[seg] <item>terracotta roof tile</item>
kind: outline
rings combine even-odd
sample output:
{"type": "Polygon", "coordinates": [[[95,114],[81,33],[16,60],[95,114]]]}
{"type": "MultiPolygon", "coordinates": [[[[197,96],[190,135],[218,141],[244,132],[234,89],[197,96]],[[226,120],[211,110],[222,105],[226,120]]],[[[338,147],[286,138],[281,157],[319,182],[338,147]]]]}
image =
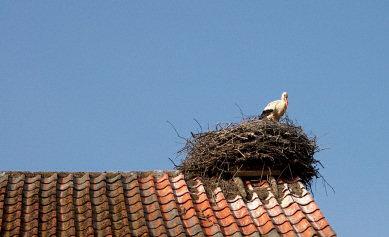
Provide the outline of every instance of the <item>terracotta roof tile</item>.
{"type": "Polygon", "coordinates": [[[140,192],[141,196],[147,224],[151,236],[167,236],[167,232],[163,220],[162,215],[156,194],[153,177],[152,175],[149,175],[145,177],[140,177],[139,181],[140,185],[140,192]]]}
{"type": "Polygon", "coordinates": [[[246,182],[246,188],[253,192],[249,201],[238,196],[228,201],[219,187],[214,190],[212,196],[208,196],[200,179],[186,182],[183,175],[164,172],[134,173],[40,173],[6,172],[0,174],[0,236],[259,236],[273,237],[280,236],[336,236],[312,197],[303,185],[297,181],[291,183],[258,181],[252,180],[246,182]]]}
{"type": "Polygon", "coordinates": [[[90,178],[88,173],[80,177],[75,177],[74,182],[74,200],[75,222],[75,227],[78,233],[83,236],[94,236],[93,224],[92,209],[92,205],[90,199],[90,178]]]}
{"type": "Polygon", "coordinates": [[[237,223],[240,228],[241,232],[244,236],[259,236],[258,231],[250,214],[243,200],[240,196],[238,196],[234,199],[229,201],[229,206],[237,223]]]}
{"type": "Polygon", "coordinates": [[[175,199],[173,191],[171,184],[169,180],[169,176],[166,173],[161,176],[156,178],[156,193],[160,204],[161,212],[164,222],[165,222],[167,231],[169,236],[187,236],[181,220],[175,199]]]}
{"type": "Polygon", "coordinates": [[[218,188],[214,190],[215,198],[215,200],[212,206],[219,224],[219,225],[224,236],[241,236],[241,234],[238,226],[230,208],[229,207],[227,202],[220,188],[218,188]]]}
{"type": "Polygon", "coordinates": [[[197,217],[193,202],[186,183],[182,174],[172,178],[172,186],[175,197],[182,222],[185,229],[188,235],[193,236],[204,236],[198,217],[197,217]]]}
{"type": "Polygon", "coordinates": [[[130,174],[132,175],[122,177],[124,194],[125,198],[126,207],[129,219],[129,223],[131,232],[131,235],[135,236],[139,236],[148,235],[148,231],[141,198],[138,180],[136,174],[130,174]]]}

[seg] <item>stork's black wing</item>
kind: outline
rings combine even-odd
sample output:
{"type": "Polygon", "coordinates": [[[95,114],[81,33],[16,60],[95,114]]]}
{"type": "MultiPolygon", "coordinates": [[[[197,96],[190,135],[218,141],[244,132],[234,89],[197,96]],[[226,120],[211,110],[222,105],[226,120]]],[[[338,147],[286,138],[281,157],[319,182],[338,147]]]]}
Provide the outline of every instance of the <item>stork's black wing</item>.
{"type": "Polygon", "coordinates": [[[263,110],[262,114],[260,115],[260,119],[264,118],[269,115],[275,110],[271,109],[266,109],[268,110],[263,110]]]}

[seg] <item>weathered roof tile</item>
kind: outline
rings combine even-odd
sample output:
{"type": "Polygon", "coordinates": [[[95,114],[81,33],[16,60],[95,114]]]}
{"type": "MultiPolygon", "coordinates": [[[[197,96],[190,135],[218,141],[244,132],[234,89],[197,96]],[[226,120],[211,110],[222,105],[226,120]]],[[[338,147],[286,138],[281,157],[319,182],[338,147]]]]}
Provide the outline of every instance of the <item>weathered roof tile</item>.
{"type": "Polygon", "coordinates": [[[0,174],[0,236],[195,236],[264,236],[268,237],[287,236],[318,236],[327,237],[336,235],[311,196],[302,183],[296,181],[291,183],[259,181],[251,180],[245,182],[246,188],[252,192],[248,201],[239,196],[228,201],[219,187],[213,190],[212,198],[208,196],[200,178],[187,183],[182,174],[162,173],[38,173],[6,172],[0,174]]]}

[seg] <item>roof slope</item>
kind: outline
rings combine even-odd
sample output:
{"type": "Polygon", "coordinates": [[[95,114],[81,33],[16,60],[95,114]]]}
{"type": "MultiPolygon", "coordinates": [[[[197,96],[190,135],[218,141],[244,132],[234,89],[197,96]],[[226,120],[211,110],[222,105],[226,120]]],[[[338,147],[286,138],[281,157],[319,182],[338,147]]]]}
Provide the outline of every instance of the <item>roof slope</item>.
{"type": "Polygon", "coordinates": [[[240,196],[228,201],[219,188],[213,191],[213,197],[207,196],[201,181],[186,182],[182,174],[165,172],[155,173],[42,173],[4,172],[0,176],[0,236],[142,236],[298,236],[337,236],[334,232],[311,196],[300,182],[287,183],[278,183],[277,188],[267,182],[247,181],[245,185],[254,192],[250,200],[244,201],[240,196]]]}

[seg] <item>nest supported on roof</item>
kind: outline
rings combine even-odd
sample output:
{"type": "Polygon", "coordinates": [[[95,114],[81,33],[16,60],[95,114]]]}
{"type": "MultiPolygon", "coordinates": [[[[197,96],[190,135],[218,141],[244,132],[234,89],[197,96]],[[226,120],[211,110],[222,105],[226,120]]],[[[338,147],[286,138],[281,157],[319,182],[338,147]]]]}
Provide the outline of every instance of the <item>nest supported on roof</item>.
{"type": "Polygon", "coordinates": [[[305,185],[310,186],[311,179],[319,177],[318,167],[319,161],[314,158],[314,154],[319,150],[315,138],[308,137],[300,126],[294,125],[288,118],[279,123],[260,119],[258,117],[245,119],[239,123],[233,123],[222,125],[218,125],[216,130],[196,134],[192,134],[191,138],[186,140],[186,144],[178,153],[187,157],[177,167],[188,178],[200,177],[206,180],[214,180],[221,181],[221,185],[229,186],[233,177],[243,171],[256,171],[262,179],[266,179],[268,175],[288,181],[298,177],[305,185]]]}

